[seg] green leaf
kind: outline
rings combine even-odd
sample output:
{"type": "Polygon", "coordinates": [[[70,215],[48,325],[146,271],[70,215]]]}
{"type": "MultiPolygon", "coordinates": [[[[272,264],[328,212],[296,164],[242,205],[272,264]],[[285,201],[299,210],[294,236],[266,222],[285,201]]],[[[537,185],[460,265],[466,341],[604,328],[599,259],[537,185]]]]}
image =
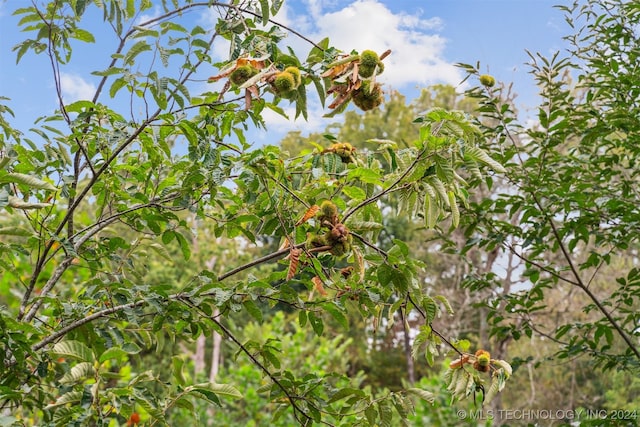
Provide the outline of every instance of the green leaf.
{"type": "Polygon", "coordinates": [[[186,393],[196,392],[208,394],[208,393],[212,393],[216,395],[228,398],[239,399],[243,397],[241,393],[234,387],[230,385],[226,384],[204,383],[200,383],[185,388],[186,393]]]}
{"type": "Polygon", "coordinates": [[[76,28],[73,32],[71,37],[81,41],[89,43],[95,43],[95,39],[92,33],[89,32],[85,30],[78,28],[76,28]]]}
{"type": "Polygon", "coordinates": [[[180,233],[175,232],[175,236],[179,243],[180,248],[182,252],[184,259],[188,261],[190,259],[191,253],[191,248],[189,243],[184,236],[180,233]]]}
{"type": "Polygon", "coordinates": [[[478,147],[470,147],[465,152],[465,158],[471,159],[488,166],[496,172],[501,173],[505,173],[506,171],[503,166],[488,155],[485,151],[478,147]]]}
{"type": "Polygon", "coordinates": [[[321,305],[326,311],[330,313],[333,318],[340,324],[340,326],[347,330],[349,329],[349,323],[345,315],[335,304],[331,303],[326,303],[321,305]]]}
{"type": "Polygon", "coordinates": [[[129,65],[134,65],[134,61],[137,56],[141,53],[145,51],[151,51],[151,46],[144,40],[140,40],[132,46],[130,50],[126,53],[123,60],[124,64],[129,65]]]}
{"type": "Polygon", "coordinates": [[[16,183],[25,185],[31,188],[48,190],[52,191],[56,191],[59,189],[50,183],[27,174],[17,173],[8,173],[0,176],[0,185],[6,183],[16,183]]]}
{"type": "Polygon", "coordinates": [[[120,77],[113,82],[110,88],[109,93],[111,98],[114,98],[118,91],[127,84],[127,82],[124,78],[120,77]]]}
{"type": "Polygon", "coordinates": [[[250,299],[248,299],[243,302],[243,304],[248,313],[255,319],[259,322],[263,322],[263,316],[261,311],[254,301],[250,299]]]}
{"type": "Polygon", "coordinates": [[[128,354],[128,353],[121,348],[119,347],[111,347],[102,353],[99,358],[99,362],[102,363],[110,359],[121,359],[129,355],[128,354]]]}
{"type": "Polygon", "coordinates": [[[455,195],[452,191],[448,191],[448,199],[452,215],[452,227],[457,228],[459,224],[460,218],[460,214],[457,203],[455,195]]]}
{"type": "Polygon", "coordinates": [[[133,18],[135,15],[135,0],[126,0],[126,9],[127,17],[129,18],[133,18]]]}
{"type": "Polygon", "coordinates": [[[172,356],[172,370],[173,376],[177,383],[182,386],[187,383],[183,373],[184,359],[179,356],[172,356]]]}
{"type": "Polygon", "coordinates": [[[441,302],[444,306],[447,313],[451,315],[455,313],[454,312],[448,300],[445,296],[441,295],[435,295],[434,299],[441,302]]]}
{"type": "Polygon", "coordinates": [[[359,201],[365,200],[366,198],[366,194],[364,190],[358,187],[350,186],[346,186],[342,188],[342,192],[350,198],[359,201]]]}
{"type": "Polygon", "coordinates": [[[435,394],[431,392],[422,389],[416,388],[409,388],[405,390],[407,393],[418,397],[426,401],[431,404],[434,404],[435,400],[435,394]]]}
{"type": "Polygon", "coordinates": [[[365,394],[362,390],[355,388],[348,387],[340,389],[333,394],[326,403],[332,403],[343,399],[349,396],[355,395],[362,398],[365,394]]]}
{"type": "Polygon", "coordinates": [[[506,378],[508,378],[512,375],[513,371],[511,365],[507,362],[503,360],[491,360],[491,363],[497,366],[503,370],[506,378]]]}
{"type": "Polygon", "coordinates": [[[308,311],[308,319],[316,335],[321,336],[323,332],[324,326],[322,319],[316,316],[314,312],[310,311],[309,313],[308,311]]]}
{"type": "Polygon", "coordinates": [[[26,237],[34,235],[35,234],[31,231],[18,227],[8,226],[10,227],[0,227],[0,235],[4,235],[17,236],[26,237]]]}
{"type": "Polygon", "coordinates": [[[81,401],[83,395],[83,391],[71,391],[64,394],[57,399],[55,403],[47,405],[44,409],[46,410],[51,409],[71,403],[76,403],[81,401]]]}
{"type": "Polygon", "coordinates": [[[262,19],[262,25],[267,25],[269,21],[269,16],[270,8],[269,1],[267,0],[260,0],[261,11],[262,19]]]}
{"type": "Polygon", "coordinates": [[[377,277],[379,282],[381,286],[385,287],[389,285],[393,279],[394,275],[395,275],[397,270],[387,264],[381,264],[377,269],[377,277]]]}
{"type": "Polygon", "coordinates": [[[18,209],[39,209],[46,208],[52,206],[50,203],[26,202],[18,198],[9,195],[8,200],[8,206],[18,209]]]}
{"type": "Polygon", "coordinates": [[[428,195],[425,195],[424,211],[425,225],[426,229],[433,229],[436,225],[439,214],[439,208],[437,204],[437,201],[432,198],[428,195]]]}
{"type": "Polygon", "coordinates": [[[94,362],[94,357],[93,352],[83,343],[78,341],[71,340],[67,341],[62,341],[55,344],[51,352],[61,357],[62,356],[77,359],[81,361],[88,362],[94,362]]]}
{"type": "Polygon", "coordinates": [[[378,409],[380,417],[380,427],[391,427],[392,420],[393,416],[392,409],[390,404],[387,400],[383,400],[378,403],[378,409]]]}
{"type": "Polygon", "coordinates": [[[81,362],[72,367],[59,381],[63,384],[72,384],[77,383],[93,376],[95,372],[92,362],[81,362]]]}

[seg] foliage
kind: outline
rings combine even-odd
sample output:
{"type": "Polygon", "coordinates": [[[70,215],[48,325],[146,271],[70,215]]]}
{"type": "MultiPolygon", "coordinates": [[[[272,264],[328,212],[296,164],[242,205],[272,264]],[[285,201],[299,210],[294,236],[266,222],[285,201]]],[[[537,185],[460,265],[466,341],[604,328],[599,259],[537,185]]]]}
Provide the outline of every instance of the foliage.
{"type": "MultiPolygon", "coordinates": [[[[543,101],[537,111],[538,124],[528,129],[520,126],[510,104],[505,102],[503,87],[474,87],[467,93],[479,100],[483,118],[483,130],[491,149],[501,152],[497,160],[506,167],[505,181],[496,182],[495,196],[471,205],[465,230],[467,237],[466,250],[479,245],[489,251],[501,249],[521,260],[525,282],[519,291],[500,296],[501,280],[494,272],[470,274],[465,282],[470,289],[488,289],[494,296],[486,302],[493,336],[516,339],[538,335],[559,344],[558,359],[571,359],[589,356],[592,368],[623,370],[637,377],[640,361],[639,333],[640,281],[637,255],[639,218],[637,185],[640,129],[636,120],[639,76],[637,71],[638,49],[637,27],[640,22],[640,8],[628,2],[609,1],[605,2],[576,2],[562,9],[576,34],[567,38],[572,46],[566,57],[556,54],[549,58],[531,54],[531,72],[538,84],[543,101]]],[[[476,66],[462,65],[473,77],[481,75],[476,66]]]]}
{"type": "MultiPolygon", "coordinates": [[[[0,318],[0,339],[4,352],[0,382],[1,403],[18,425],[115,425],[143,420],[150,425],[162,425],[181,410],[191,411],[198,400],[214,405],[244,397],[236,384],[186,381],[180,356],[171,357],[171,373],[143,369],[142,354],[165,350],[165,341],[189,343],[203,334],[218,332],[263,374],[262,391],[291,418],[304,425],[356,417],[361,425],[390,425],[395,414],[404,421],[412,410],[412,397],[432,401],[432,394],[416,387],[376,395],[334,372],[294,374],[280,354],[286,333],[266,340],[240,341],[230,319],[237,313],[260,322],[277,307],[296,313],[300,327],[321,336],[330,320],[348,329],[348,314],[355,313],[378,324],[393,325],[396,312],[420,316],[423,328],[414,353],[424,353],[430,364],[447,350],[464,358],[465,353],[431,326],[448,303],[445,298],[423,292],[416,278],[423,264],[404,241],[395,238],[385,250],[375,244],[383,225],[383,210],[392,196],[402,200],[399,209],[429,228],[456,227],[461,220],[459,205],[467,204],[469,192],[489,168],[502,173],[504,168],[479,146],[484,136],[463,112],[434,108],[417,118],[418,136],[402,148],[393,141],[384,141],[369,154],[329,146],[291,159],[275,146],[251,147],[244,134],[249,125],[262,126],[265,107],[284,115],[280,102],[293,102],[296,116],[307,116],[307,86],[314,87],[322,103],[333,92],[335,114],[368,86],[379,96],[374,76],[384,68],[381,61],[362,75],[353,72],[367,56],[337,52],[326,39],[313,45],[305,61],[280,45],[286,29],[269,20],[283,2],[163,2],[162,15],[140,23],[139,18],[152,2],[68,0],[17,9],[21,26],[31,37],[16,46],[17,59],[31,52],[49,56],[59,103],[57,112],[38,121],[33,140],[10,127],[11,109],[2,106],[0,205],[3,209],[0,246],[1,286],[5,290],[0,318]],[[177,252],[188,262],[211,235],[239,241],[239,255],[256,252],[267,243],[282,242],[281,249],[254,256],[248,263],[226,253],[221,274],[209,268],[159,278],[146,275],[154,265],[151,254],[171,262],[177,252]],[[92,99],[66,103],[60,84],[60,66],[72,63],[79,42],[102,44],[110,37],[118,43],[105,68],[92,71],[100,82],[92,99]],[[184,19],[184,11],[215,6],[222,14],[211,32],[184,19]],[[82,28],[90,11],[102,14],[108,30],[82,28]],[[210,54],[213,44],[221,42],[229,44],[229,59],[217,64],[210,54]],[[277,268],[262,268],[262,264],[286,257],[277,268]],[[221,86],[198,86],[196,81],[225,81],[221,86]],[[216,76],[205,78],[209,66],[218,69],[216,76]]],[[[508,364],[494,361],[498,375],[508,364]]]]}

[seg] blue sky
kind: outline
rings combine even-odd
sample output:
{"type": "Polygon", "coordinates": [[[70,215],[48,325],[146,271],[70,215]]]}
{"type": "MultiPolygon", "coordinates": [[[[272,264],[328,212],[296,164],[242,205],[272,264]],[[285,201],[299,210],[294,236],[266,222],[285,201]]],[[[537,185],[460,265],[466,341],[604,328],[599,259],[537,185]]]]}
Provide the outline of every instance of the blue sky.
{"type": "MultiPolygon", "coordinates": [[[[334,45],[346,51],[372,49],[381,52],[390,48],[393,53],[385,60],[386,68],[380,79],[387,89],[400,89],[410,100],[422,88],[435,83],[458,85],[464,75],[452,65],[458,62],[473,63],[480,61],[482,70],[491,73],[500,81],[513,82],[520,109],[525,111],[535,105],[535,88],[525,63],[529,59],[524,49],[548,55],[563,48],[562,38],[569,30],[560,11],[554,8],[561,0],[285,0],[285,7],[275,19],[316,40],[328,36],[334,45]]],[[[30,6],[30,0],[0,0],[0,95],[11,98],[9,105],[17,115],[14,125],[26,130],[36,117],[51,113],[56,108],[55,93],[48,60],[45,55],[26,54],[17,66],[11,48],[26,36],[17,29],[18,18],[11,15],[15,8],[30,6]]],[[[101,19],[93,19],[85,28],[96,32],[97,45],[79,45],[70,64],[61,68],[64,100],[89,99],[96,86],[97,77],[89,75],[91,70],[105,69],[109,54],[115,43],[113,37],[101,42],[101,19]]],[[[255,135],[257,142],[275,142],[289,129],[321,130],[336,119],[322,119],[321,105],[311,104],[309,123],[293,123],[273,114],[265,117],[271,126],[271,132],[255,135]]],[[[207,13],[195,12],[183,17],[205,26],[212,22],[207,13]]],[[[287,40],[304,55],[309,49],[308,45],[293,36],[287,40]]],[[[214,53],[221,58],[225,55],[227,46],[217,45],[214,53]]],[[[149,17],[159,13],[160,8],[147,11],[149,17]]],[[[110,102],[107,97],[101,102],[110,102]]]]}

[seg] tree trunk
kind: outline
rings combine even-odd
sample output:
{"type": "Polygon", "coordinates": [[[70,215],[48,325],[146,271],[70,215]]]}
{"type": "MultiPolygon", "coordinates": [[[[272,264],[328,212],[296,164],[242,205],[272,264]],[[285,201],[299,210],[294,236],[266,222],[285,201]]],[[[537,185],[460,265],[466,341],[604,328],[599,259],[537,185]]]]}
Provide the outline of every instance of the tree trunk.
{"type": "Polygon", "coordinates": [[[196,345],[196,351],[194,355],[194,377],[197,377],[200,373],[204,372],[205,366],[206,337],[203,334],[198,337],[196,345]]]}
{"type": "Polygon", "coordinates": [[[407,367],[408,382],[412,386],[415,382],[415,370],[414,363],[411,352],[410,329],[407,320],[401,308],[399,311],[400,316],[403,326],[404,350],[407,367]]]}
{"type": "MultiPolygon", "coordinates": [[[[209,375],[210,382],[215,383],[218,375],[221,361],[221,352],[222,336],[218,332],[214,331],[213,334],[213,349],[212,354],[210,376],[209,375]]],[[[214,317],[218,317],[220,313],[218,307],[214,311],[214,317]]]]}

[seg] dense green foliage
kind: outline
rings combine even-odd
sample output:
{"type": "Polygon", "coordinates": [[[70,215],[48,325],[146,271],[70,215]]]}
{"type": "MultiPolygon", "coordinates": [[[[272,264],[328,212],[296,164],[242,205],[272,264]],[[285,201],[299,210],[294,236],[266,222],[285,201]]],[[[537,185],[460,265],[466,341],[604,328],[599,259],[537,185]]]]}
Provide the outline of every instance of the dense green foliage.
{"type": "Polygon", "coordinates": [[[140,21],[153,2],[65,0],[16,10],[27,38],[15,48],[18,60],[26,54],[48,55],[59,103],[57,112],[38,120],[31,132],[12,127],[11,101],[3,98],[0,107],[0,324],[0,425],[147,425],[476,425],[455,411],[506,407],[625,410],[630,425],[636,424],[640,299],[638,181],[640,77],[637,73],[639,9],[635,3],[586,1],[562,8],[574,30],[571,52],[549,58],[532,54],[532,73],[544,97],[534,126],[520,126],[508,88],[475,66],[463,65],[472,85],[465,98],[446,85],[427,88],[410,105],[395,91],[383,102],[376,76],[384,71],[385,52],[339,53],[326,39],[309,45],[304,55],[285,47],[285,34],[303,36],[270,20],[283,4],[276,0],[217,2],[163,1],[161,16],[140,21]],[[251,127],[263,127],[266,109],[285,115],[283,105],[293,104],[296,118],[305,119],[312,95],[325,105],[328,118],[344,112],[343,119],[319,135],[289,134],[279,145],[253,146],[246,139],[251,127]],[[60,84],[60,66],[73,63],[85,44],[115,47],[92,74],[101,80],[92,99],[66,103],[60,84]],[[199,27],[185,12],[197,10],[218,12],[215,28],[199,27]],[[211,52],[219,45],[230,47],[228,57],[218,61],[211,52]],[[555,357],[572,368],[546,363],[555,357]],[[532,380],[537,366],[549,369],[532,380]],[[519,393],[498,394],[506,385],[519,393]],[[98,15],[105,27],[94,26],[98,15]]]}
{"type": "MultiPolygon", "coordinates": [[[[450,306],[445,298],[424,292],[417,279],[423,264],[403,241],[395,238],[386,250],[375,245],[391,195],[413,221],[422,221],[426,227],[456,227],[460,221],[459,204],[466,204],[471,185],[461,177],[467,170],[477,175],[488,166],[499,172],[503,168],[479,147],[483,134],[463,113],[435,108],[418,117],[419,134],[403,148],[386,139],[368,152],[356,152],[350,144],[329,144],[303,156],[287,157],[276,146],[250,147],[243,134],[250,124],[264,126],[261,115],[266,107],[284,115],[279,103],[286,99],[296,106],[296,116],[306,117],[307,86],[313,87],[322,102],[331,94],[330,116],[342,111],[352,102],[368,111],[383,101],[375,76],[383,70],[384,54],[343,55],[324,41],[312,45],[305,61],[280,46],[284,32],[269,20],[282,3],[164,3],[162,15],[139,23],[138,15],[152,6],[149,2],[93,2],[70,0],[16,10],[29,37],[16,47],[18,59],[32,53],[49,55],[59,103],[57,112],[37,123],[35,141],[10,127],[11,110],[4,107],[0,204],[4,208],[0,252],[5,293],[1,323],[2,362],[1,399],[9,424],[74,425],[160,424],[185,421],[198,399],[216,405],[226,399],[243,398],[238,384],[187,380],[180,346],[216,331],[263,374],[260,390],[290,419],[306,425],[315,422],[389,424],[395,414],[406,420],[415,399],[433,400],[433,394],[414,386],[382,394],[363,388],[340,369],[300,371],[281,357],[288,335],[249,338],[232,329],[233,318],[241,313],[260,322],[280,309],[295,313],[301,328],[321,336],[329,320],[347,329],[354,314],[382,327],[393,327],[397,313],[420,315],[420,332],[413,344],[415,356],[423,351],[431,365],[438,354],[471,351],[466,344],[457,346],[432,328],[432,321],[450,306]],[[60,84],[60,65],[72,63],[77,43],[101,43],[105,37],[119,41],[106,68],[92,71],[101,80],[92,99],[66,103],[60,84]],[[211,7],[222,13],[214,30],[209,31],[182,18],[182,11],[211,7]],[[110,31],[83,28],[86,15],[99,11],[110,31]],[[209,52],[218,41],[230,44],[229,59],[215,64],[209,52]],[[235,242],[236,255],[206,245],[210,238],[235,242]],[[145,363],[154,351],[167,361],[149,369],[145,363]],[[162,257],[177,270],[158,274],[157,260],[162,257]],[[202,91],[193,82],[204,79],[217,84],[202,91]],[[217,76],[203,76],[202,66],[219,68],[217,76]],[[175,261],[176,254],[194,262],[193,266],[175,261]],[[262,264],[286,258],[279,268],[262,264]],[[206,262],[206,251],[220,263],[206,262]]],[[[456,398],[465,398],[486,382],[492,384],[489,395],[501,389],[511,370],[506,361],[485,359],[480,370],[494,373],[481,376],[471,367],[476,356],[464,356],[468,366],[456,368],[451,391],[456,398]]]]}

